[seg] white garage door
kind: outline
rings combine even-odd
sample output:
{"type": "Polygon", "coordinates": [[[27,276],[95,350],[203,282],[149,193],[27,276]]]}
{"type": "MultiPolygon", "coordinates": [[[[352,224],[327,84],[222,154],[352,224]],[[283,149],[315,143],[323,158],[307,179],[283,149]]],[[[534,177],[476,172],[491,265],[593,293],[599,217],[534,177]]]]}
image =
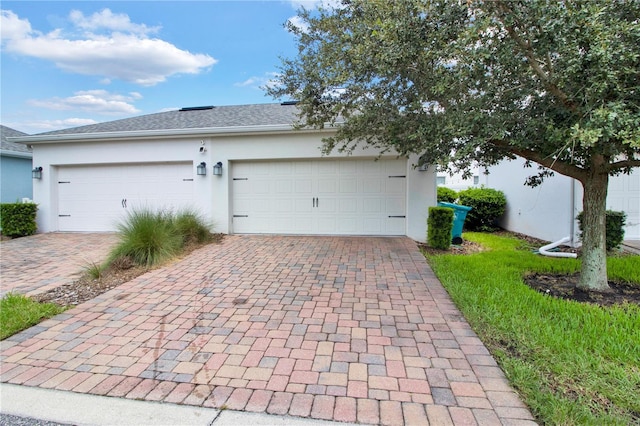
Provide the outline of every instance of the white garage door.
{"type": "Polygon", "coordinates": [[[240,233],[325,234],[330,235],[405,235],[406,187],[406,160],[326,160],[304,161],[237,162],[232,165],[232,200],[233,232],[240,233]]]}
{"type": "Polygon", "coordinates": [[[63,231],[115,231],[117,223],[123,219],[133,209],[147,207],[153,209],[162,208],[173,209],[189,206],[193,199],[193,168],[191,163],[153,163],[120,165],[68,166],[60,167],[58,171],[58,230],[63,231]]]}

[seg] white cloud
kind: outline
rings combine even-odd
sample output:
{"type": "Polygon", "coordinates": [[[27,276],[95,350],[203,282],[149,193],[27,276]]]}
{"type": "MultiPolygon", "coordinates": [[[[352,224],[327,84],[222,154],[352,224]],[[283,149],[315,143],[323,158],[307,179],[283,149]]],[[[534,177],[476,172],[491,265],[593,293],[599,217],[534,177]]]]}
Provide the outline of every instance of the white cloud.
{"type": "Polygon", "coordinates": [[[14,123],[9,123],[10,127],[19,129],[29,134],[34,134],[51,131],[68,128],[94,124],[99,123],[96,120],[84,118],[67,118],[67,119],[33,121],[26,121],[14,123]]]}
{"type": "Polygon", "coordinates": [[[290,0],[291,5],[296,9],[298,9],[302,7],[309,10],[321,7],[325,9],[339,9],[343,7],[341,0],[290,0]]]}
{"type": "Polygon", "coordinates": [[[272,87],[279,84],[279,78],[280,74],[276,72],[269,72],[261,76],[253,76],[241,82],[235,83],[234,86],[239,87],[248,87],[256,89],[262,89],[266,87],[272,87]]]}
{"type": "Polygon", "coordinates": [[[127,95],[122,95],[110,93],[104,90],[76,91],[73,96],[62,98],[57,97],[43,100],[29,100],[28,103],[33,106],[43,108],[54,110],[69,110],[82,111],[102,114],[113,115],[134,114],[140,112],[132,103],[143,96],[136,92],[132,92],[127,95]]]}
{"type": "Polygon", "coordinates": [[[156,38],[149,38],[145,35],[158,29],[130,22],[128,15],[114,14],[108,9],[104,10],[87,18],[80,12],[72,12],[70,18],[75,27],[85,31],[78,39],[64,34],[60,28],[45,34],[33,30],[28,20],[21,19],[13,12],[3,10],[0,18],[3,51],[15,54],[34,57],[54,62],[60,69],[79,74],[100,76],[103,82],[118,79],[146,86],[151,86],[164,81],[169,77],[176,74],[197,74],[215,64],[217,60],[206,54],[196,54],[181,49],[166,41],[156,38]],[[102,29],[109,30],[102,35],[87,31],[97,31],[102,29]]]}
{"type": "Polygon", "coordinates": [[[161,27],[149,27],[144,24],[136,24],[131,22],[129,16],[125,14],[115,14],[109,9],[105,9],[95,13],[89,17],[85,17],[81,11],[74,10],[70,13],[69,17],[72,23],[78,27],[88,31],[95,32],[102,29],[119,32],[125,32],[144,35],[151,33],[155,33],[159,31],[161,27]]]}
{"type": "Polygon", "coordinates": [[[304,21],[301,17],[296,15],[288,19],[288,23],[292,26],[298,29],[303,33],[308,33],[309,27],[309,26],[306,21],[304,21]]]}
{"type": "Polygon", "coordinates": [[[20,19],[16,14],[11,11],[5,10],[0,11],[0,36],[2,41],[7,40],[9,41],[17,39],[21,39],[33,32],[29,21],[20,19]]]}

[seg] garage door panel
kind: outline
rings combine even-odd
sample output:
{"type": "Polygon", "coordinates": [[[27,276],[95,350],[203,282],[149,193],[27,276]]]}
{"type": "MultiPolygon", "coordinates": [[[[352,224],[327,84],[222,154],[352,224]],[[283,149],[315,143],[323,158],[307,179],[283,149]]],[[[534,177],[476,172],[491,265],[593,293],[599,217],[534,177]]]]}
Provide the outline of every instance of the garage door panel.
{"type": "Polygon", "coordinates": [[[385,231],[390,234],[394,235],[398,235],[400,233],[404,232],[405,220],[401,218],[388,218],[385,222],[385,231]]]}
{"type": "Polygon", "coordinates": [[[383,193],[382,188],[382,182],[380,178],[371,178],[362,181],[361,186],[362,190],[360,191],[367,194],[379,194],[383,193]]]}
{"type": "Polygon", "coordinates": [[[318,194],[335,194],[338,190],[338,183],[335,178],[327,179],[322,177],[318,182],[318,194]]]}
{"type": "Polygon", "coordinates": [[[382,206],[383,204],[383,200],[379,198],[369,198],[363,200],[363,204],[362,211],[365,213],[379,213],[383,212],[382,206]]]}
{"type": "Polygon", "coordinates": [[[349,199],[347,198],[343,198],[339,200],[339,212],[342,213],[356,213],[358,210],[358,203],[356,199],[353,198],[349,199]]]}
{"type": "Polygon", "coordinates": [[[341,179],[339,183],[339,192],[342,194],[356,194],[357,192],[357,179],[354,177],[348,177],[350,178],[341,179]]]}
{"type": "Polygon", "coordinates": [[[352,216],[350,217],[343,217],[338,221],[337,226],[337,233],[343,235],[358,234],[358,219],[352,216]]]}
{"type": "Polygon", "coordinates": [[[63,231],[113,231],[131,210],[147,207],[153,209],[168,209],[177,210],[190,205],[193,200],[193,168],[191,162],[163,163],[115,165],[69,166],[58,167],[58,184],[57,188],[58,206],[58,230],[63,231]]]}
{"type": "Polygon", "coordinates": [[[385,235],[405,235],[405,221],[403,217],[394,220],[392,224],[387,223],[389,215],[403,216],[405,209],[406,180],[404,174],[406,160],[359,160],[284,161],[235,163],[231,165],[232,181],[232,193],[233,231],[239,233],[255,233],[268,232],[302,234],[385,235]],[[294,194],[287,194],[287,180],[293,181],[294,194]],[[264,184],[256,184],[257,174],[252,173],[256,170],[263,174],[258,177],[264,184]],[[388,178],[391,172],[399,174],[392,179],[388,178]],[[235,215],[245,215],[249,217],[239,218],[235,215]],[[256,186],[258,190],[246,188],[256,186]],[[239,181],[240,177],[248,180],[239,181]]]}
{"type": "Polygon", "coordinates": [[[295,183],[295,190],[296,194],[303,195],[307,195],[310,197],[313,192],[313,181],[310,179],[302,179],[300,180],[296,180],[295,183]]]}

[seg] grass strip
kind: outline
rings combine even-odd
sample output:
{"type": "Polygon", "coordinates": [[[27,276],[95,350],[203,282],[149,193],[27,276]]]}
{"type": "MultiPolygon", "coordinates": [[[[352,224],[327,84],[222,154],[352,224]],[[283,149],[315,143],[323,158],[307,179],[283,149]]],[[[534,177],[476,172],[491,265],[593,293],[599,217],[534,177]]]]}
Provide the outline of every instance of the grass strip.
{"type": "MultiPolygon", "coordinates": [[[[523,281],[523,276],[531,272],[564,274],[579,271],[580,260],[543,257],[532,253],[519,239],[488,234],[465,233],[465,238],[483,245],[489,250],[466,256],[445,254],[427,256],[430,265],[457,305],[504,370],[506,375],[540,422],[544,424],[617,424],[624,425],[640,423],[640,306],[629,304],[604,308],[546,296],[528,287],[523,281]]],[[[610,277],[640,285],[640,258],[636,256],[609,258],[610,277]]]]}
{"type": "Polygon", "coordinates": [[[0,341],[16,333],[32,326],[43,320],[54,316],[64,311],[66,309],[51,303],[38,303],[27,297],[14,293],[9,293],[0,300],[0,341]]]}

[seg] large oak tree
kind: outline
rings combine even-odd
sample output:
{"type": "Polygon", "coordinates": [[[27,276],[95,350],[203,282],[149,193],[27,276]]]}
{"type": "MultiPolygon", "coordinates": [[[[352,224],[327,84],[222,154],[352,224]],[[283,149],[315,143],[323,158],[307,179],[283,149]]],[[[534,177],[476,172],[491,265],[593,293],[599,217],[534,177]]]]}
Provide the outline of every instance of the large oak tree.
{"type": "Polygon", "coordinates": [[[605,211],[609,177],[640,167],[640,1],[636,0],[487,0],[345,0],[333,7],[299,11],[299,19],[287,27],[298,38],[298,57],[282,60],[280,85],[269,89],[270,96],[299,100],[302,126],[321,128],[330,124],[338,127],[335,136],[325,139],[324,151],[353,149],[357,144],[368,144],[383,152],[391,149],[401,155],[420,154],[420,162],[465,171],[473,164],[492,166],[504,159],[519,156],[541,165],[539,174],[530,178],[530,184],[537,184],[552,171],[577,179],[584,186],[583,253],[580,287],[607,291],[605,232],[605,211]]]}

